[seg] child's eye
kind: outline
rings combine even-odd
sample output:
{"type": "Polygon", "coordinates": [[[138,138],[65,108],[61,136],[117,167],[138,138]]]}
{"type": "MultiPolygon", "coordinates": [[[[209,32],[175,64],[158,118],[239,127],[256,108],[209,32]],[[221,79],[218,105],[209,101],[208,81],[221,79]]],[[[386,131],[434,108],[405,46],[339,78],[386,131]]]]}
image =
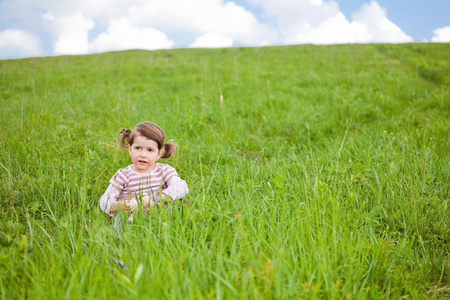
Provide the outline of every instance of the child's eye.
{"type": "Polygon", "coordinates": [[[140,150],[142,148],[140,147],[135,147],[136,150],[140,150]]]}

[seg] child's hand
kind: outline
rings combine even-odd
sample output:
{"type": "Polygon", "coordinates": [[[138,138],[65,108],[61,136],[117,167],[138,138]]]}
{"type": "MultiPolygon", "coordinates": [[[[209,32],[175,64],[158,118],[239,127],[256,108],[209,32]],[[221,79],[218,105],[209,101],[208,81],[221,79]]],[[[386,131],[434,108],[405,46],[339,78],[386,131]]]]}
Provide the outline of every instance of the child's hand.
{"type": "Polygon", "coordinates": [[[148,207],[150,203],[150,199],[148,195],[149,194],[144,193],[142,199],[143,208],[144,207],[148,207]]]}
{"type": "Polygon", "coordinates": [[[147,207],[151,206],[152,205],[153,205],[152,201],[153,202],[148,195],[149,194],[144,194],[144,196],[142,196],[142,206],[147,207]]]}
{"type": "Polygon", "coordinates": [[[137,211],[139,207],[138,208],[138,203],[136,199],[134,198],[129,201],[128,200],[127,206],[129,211],[137,211]]]}
{"type": "Polygon", "coordinates": [[[147,194],[144,194],[142,199],[143,207],[148,207],[153,206],[157,203],[153,197],[151,197],[147,194]]]}

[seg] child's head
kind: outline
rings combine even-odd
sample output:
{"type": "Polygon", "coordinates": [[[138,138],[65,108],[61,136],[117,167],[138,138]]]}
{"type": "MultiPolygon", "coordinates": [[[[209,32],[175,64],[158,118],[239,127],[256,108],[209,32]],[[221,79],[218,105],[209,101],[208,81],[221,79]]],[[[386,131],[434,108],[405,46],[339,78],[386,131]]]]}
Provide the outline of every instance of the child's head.
{"type": "Polygon", "coordinates": [[[118,139],[122,147],[126,149],[130,146],[132,146],[136,136],[142,136],[147,138],[156,142],[158,146],[158,150],[161,150],[164,146],[164,152],[161,157],[164,159],[169,158],[175,153],[176,149],[176,144],[169,142],[164,142],[165,136],[163,131],[157,124],[147,121],[145,121],[135,126],[133,130],[126,129],[122,129],[118,134],[118,139]]]}

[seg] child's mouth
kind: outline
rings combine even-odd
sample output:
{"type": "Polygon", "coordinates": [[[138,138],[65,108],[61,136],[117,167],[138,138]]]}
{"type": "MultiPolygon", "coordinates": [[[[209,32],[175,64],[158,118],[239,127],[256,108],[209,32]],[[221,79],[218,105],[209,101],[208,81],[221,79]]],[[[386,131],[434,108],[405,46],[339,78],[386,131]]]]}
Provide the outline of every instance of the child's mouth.
{"type": "Polygon", "coordinates": [[[137,162],[144,164],[147,162],[145,161],[140,160],[137,162]]]}

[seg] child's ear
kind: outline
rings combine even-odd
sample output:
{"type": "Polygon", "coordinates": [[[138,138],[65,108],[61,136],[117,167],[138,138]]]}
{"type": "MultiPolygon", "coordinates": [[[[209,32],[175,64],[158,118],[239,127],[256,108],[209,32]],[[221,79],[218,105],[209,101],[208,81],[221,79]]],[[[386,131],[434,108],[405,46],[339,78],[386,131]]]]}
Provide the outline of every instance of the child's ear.
{"type": "Polygon", "coordinates": [[[159,149],[158,158],[156,159],[159,159],[161,157],[163,150],[162,148],[160,151],[159,149]]]}
{"type": "Polygon", "coordinates": [[[131,156],[131,145],[128,146],[129,153],[131,156]]]}

